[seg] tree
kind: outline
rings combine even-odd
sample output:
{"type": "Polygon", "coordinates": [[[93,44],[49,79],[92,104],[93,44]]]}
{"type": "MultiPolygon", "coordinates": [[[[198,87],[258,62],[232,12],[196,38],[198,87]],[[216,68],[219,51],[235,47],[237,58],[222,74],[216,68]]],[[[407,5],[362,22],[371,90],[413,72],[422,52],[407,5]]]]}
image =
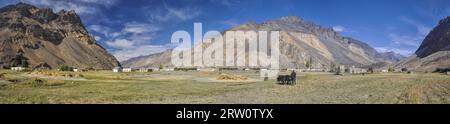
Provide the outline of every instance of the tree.
{"type": "Polygon", "coordinates": [[[332,62],[331,63],[330,68],[331,66],[330,72],[335,72],[336,70],[336,64],[332,62]]]}
{"type": "Polygon", "coordinates": [[[11,65],[9,66],[14,67],[20,66],[23,67],[28,67],[28,61],[27,63],[28,58],[25,57],[21,54],[16,55],[11,61],[11,65]]]}
{"type": "Polygon", "coordinates": [[[395,71],[390,65],[388,68],[388,72],[394,72],[395,71]]]}
{"type": "Polygon", "coordinates": [[[305,65],[306,67],[306,68],[310,69],[311,64],[310,63],[308,60],[305,65]]]}
{"type": "Polygon", "coordinates": [[[165,67],[163,65],[159,65],[159,69],[163,69],[165,67]]]}
{"type": "Polygon", "coordinates": [[[313,68],[312,67],[313,62],[312,61],[312,56],[311,58],[310,56],[309,61],[306,62],[305,66],[309,69],[313,68]]]}
{"type": "Polygon", "coordinates": [[[406,68],[402,68],[402,70],[401,68],[402,72],[407,72],[409,70],[406,68]]]}
{"type": "Polygon", "coordinates": [[[67,65],[63,64],[59,66],[59,70],[62,71],[72,71],[73,69],[73,68],[67,65]]]}
{"type": "Polygon", "coordinates": [[[369,73],[374,73],[374,71],[373,67],[369,67],[368,70],[369,73]]]}

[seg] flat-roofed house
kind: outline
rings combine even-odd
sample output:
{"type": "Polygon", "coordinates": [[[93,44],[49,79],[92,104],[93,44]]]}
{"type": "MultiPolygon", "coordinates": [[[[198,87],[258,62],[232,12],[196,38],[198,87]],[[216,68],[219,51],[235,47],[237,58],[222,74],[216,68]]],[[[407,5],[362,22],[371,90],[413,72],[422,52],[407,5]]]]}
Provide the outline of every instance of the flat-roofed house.
{"type": "Polygon", "coordinates": [[[116,67],[112,69],[112,71],[117,73],[118,72],[122,72],[122,68],[120,67],[116,67]]]}
{"type": "Polygon", "coordinates": [[[23,71],[27,68],[23,67],[11,67],[11,70],[16,71],[23,71]]]}
{"type": "Polygon", "coordinates": [[[123,67],[122,72],[132,72],[132,68],[124,68],[123,67]]]}

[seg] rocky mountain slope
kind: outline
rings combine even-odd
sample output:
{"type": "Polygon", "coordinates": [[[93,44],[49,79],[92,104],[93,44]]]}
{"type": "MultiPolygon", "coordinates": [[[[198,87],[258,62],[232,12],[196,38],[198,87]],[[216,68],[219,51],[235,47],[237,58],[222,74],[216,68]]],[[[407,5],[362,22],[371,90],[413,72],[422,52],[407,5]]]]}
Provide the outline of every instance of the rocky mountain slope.
{"type": "MultiPolygon", "coordinates": [[[[344,37],[342,36],[331,28],[325,28],[297,17],[293,16],[290,16],[258,24],[254,22],[247,23],[228,29],[232,31],[240,30],[249,31],[247,30],[262,31],[260,30],[268,31],[280,31],[280,63],[282,68],[306,68],[307,63],[311,61],[312,68],[330,68],[335,65],[354,65],[358,66],[367,65],[380,62],[390,62],[398,60],[391,57],[398,57],[396,56],[384,56],[365,43],[349,37],[344,37]]],[[[155,61],[159,64],[170,65],[170,55],[167,52],[135,58],[122,62],[123,65],[127,67],[140,67],[155,66],[155,61]],[[164,55],[169,55],[169,56],[161,57],[164,55]]]]}
{"type": "Polygon", "coordinates": [[[400,62],[395,67],[402,68],[406,68],[425,71],[432,71],[438,68],[450,68],[450,16],[441,20],[439,23],[426,37],[418,49],[415,54],[400,62]]]}
{"type": "Polygon", "coordinates": [[[27,66],[31,68],[49,67],[54,68],[64,64],[72,67],[85,68],[108,69],[119,65],[118,61],[103,48],[99,45],[98,45],[93,37],[89,35],[78,15],[73,11],[67,11],[63,10],[55,14],[50,8],[40,8],[24,3],[19,3],[17,4],[4,7],[0,9],[0,64],[2,67],[19,66],[27,66]]]}

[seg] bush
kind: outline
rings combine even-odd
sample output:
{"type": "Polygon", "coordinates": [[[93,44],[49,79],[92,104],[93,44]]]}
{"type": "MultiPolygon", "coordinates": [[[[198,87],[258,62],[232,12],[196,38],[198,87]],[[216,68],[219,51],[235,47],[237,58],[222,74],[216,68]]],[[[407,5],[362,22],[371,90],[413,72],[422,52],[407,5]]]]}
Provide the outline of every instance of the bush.
{"type": "Polygon", "coordinates": [[[59,70],[62,71],[72,71],[73,69],[73,68],[67,65],[63,64],[64,65],[60,65],[59,70]]]}
{"type": "Polygon", "coordinates": [[[389,66],[388,68],[388,72],[394,72],[395,71],[394,68],[393,68],[389,66]]]}
{"type": "Polygon", "coordinates": [[[403,72],[407,72],[409,70],[406,68],[402,68],[401,71],[403,72]]]}

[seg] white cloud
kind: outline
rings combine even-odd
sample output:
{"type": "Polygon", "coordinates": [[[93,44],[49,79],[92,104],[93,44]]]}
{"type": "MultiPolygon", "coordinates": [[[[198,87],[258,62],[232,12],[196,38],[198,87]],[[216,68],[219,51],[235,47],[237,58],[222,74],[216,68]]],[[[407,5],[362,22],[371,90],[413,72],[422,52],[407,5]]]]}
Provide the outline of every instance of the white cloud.
{"type": "Polygon", "coordinates": [[[388,35],[388,37],[394,44],[401,45],[405,45],[413,47],[415,47],[415,48],[419,46],[422,41],[424,37],[419,35],[415,36],[402,35],[394,34],[396,33],[392,33],[388,35]]]}
{"type": "Polygon", "coordinates": [[[345,31],[345,27],[340,25],[339,25],[332,27],[334,31],[338,32],[342,32],[345,31]]]}
{"type": "Polygon", "coordinates": [[[135,57],[152,54],[157,52],[161,52],[169,48],[169,45],[150,45],[151,41],[156,32],[160,30],[159,27],[150,23],[142,22],[130,22],[125,24],[124,23],[124,27],[118,31],[106,30],[104,29],[110,29],[95,25],[88,26],[90,30],[105,34],[110,40],[106,42],[106,45],[113,48],[111,51],[116,58],[120,61],[123,61],[135,57]]]}
{"type": "Polygon", "coordinates": [[[223,24],[227,26],[232,27],[239,25],[239,24],[235,18],[231,19],[220,21],[217,23],[223,24]]]}
{"type": "Polygon", "coordinates": [[[424,24],[419,23],[412,19],[404,16],[400,17],[401,21],[405,22],[416,27],[417,33],[419,35],[424,35],[424,36],[428,34],[431,30],[432,28],[428,26],[422,25],[424,24]]]}
{"type": "Polygon", "coordinates": [[[102,38],[98,36],[93,36],[96,41],[100,41],[102,38]]]}
{"type": "MultiPolygon", "coordinates": [[[[414,26],[415,30],[415,34],[409,35],[394,33],[390,33],[389,32],[388,37],[390,40],[395,45],[400,45],[404,47],[410,47],[414,49],[417,49],[423,40],[428,34],[432,28],[423,24],[419,23],[413,19],[403,16],[401,16],[400,19],[403,22],[409,25],[414,26]]],[[[395,30],[390,30],[393,31],[395,30]]]]}
{"type": "Polygon", "coordinates": [[[134,47],[134,43],[132,41],[125,39],[116,39],[112,41],[107,41],[106,44],[111,47],[119,49],[129,49],[134,47]]]}
{"type": "Polygon", "coordinates": [[[375,47],[376,50],[381,53],[386,52],[393,52],[398,53],[404,56],[409,56],[415,51],[410,50],[402,49],[387,47],[375,47]]]}
{"type": "Polygon", "coordinates": [[[69,0],[41,0],[17,0],[15,1],[19,1],[33,4],[34,5],[52,8],[54,11],[67,10],[73,10],[77,12],[79,14],[98,14],[100,11],[99,7],[101,6],[104,7],[108,7],[112,6],[116,4],[118,0],[69,0]]]}
{"type": "Polygon", "coordinates": [[[105,36],[110,36],[111,28],[98,25],[90,25],[89,27],[88,25],[88,30],[89,30],[103,34],[105,36]]]}
{"type": "Polygon", "coordinates": [[[425,35],[429,35],[428,34],[431,30],[433,28],[422,25],[417,25],[417,29],[419,34],[422,35],[427,36],[425,35]]]}
{"type": "Polygon", "coordinates": [[[157,26],[146,23],[139,23],[135,22],[125,23],[125,28],[122,30],[125,31],[127,33],[142,33],[155,32],[160,30],[157,26]]]}
{"type": "Polygon", "coordinates": [[[200,12],[199,8],[193,6],[185,7],[180,7],[174,8],[176,7],[171,7],[164,2],[163,3],[163,8],[158,9],[156,10],[152,10],[153,12],[150,16],[150,20],[153,21],[163,22],[172,21],[183,21],[192,19],[199,16],[201,14],[201,10],[200,12]]]}

